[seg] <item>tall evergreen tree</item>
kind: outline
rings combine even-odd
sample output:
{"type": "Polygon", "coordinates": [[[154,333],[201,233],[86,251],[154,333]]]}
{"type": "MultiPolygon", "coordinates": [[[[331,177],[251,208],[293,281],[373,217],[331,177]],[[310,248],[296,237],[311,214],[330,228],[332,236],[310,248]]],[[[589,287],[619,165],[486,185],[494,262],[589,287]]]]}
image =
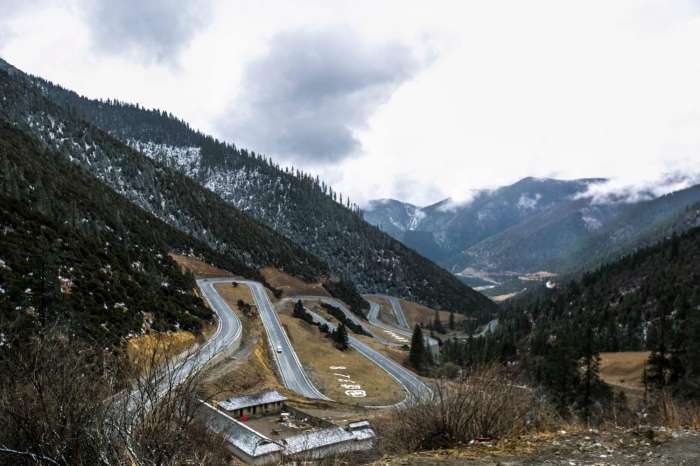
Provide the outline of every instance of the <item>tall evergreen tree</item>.
{"type": "Polygon", "coordinates": [[[578,405],[581,410],[584,419],[587,424],[590,420],[592,406],[596,401],[601,399],[607,387],[600,379],[600,358],[595,341],[592,325],[587,321],[585,331],[586,337],[582,349],[582,362],[581,366],[582,370],[578,405]]]}
{"type": "Polygon", "coordinates": [[[339,349],[346,350],[349,346],[349,339],[346,326],[342,323],[340,323],[336,330],[332,333],[332,337],[339,349]]]}
{"type": "Polygon", "coordinates": [[[670,364],[667,343],[667,327],[668,299],[666,299],[659,305],[658,328],[658,333],[656,347],[651,353],[648,360],[647,378],[649,383],[659,388],[665,387],[668,381],[670,369],[670,364]]]}
{"type": "Polygon", "coordinates": [[[432,324],[432,330],[433,330],[441,334],[445,334],[447,332],[446,331],[439,317],[439,311],[435,310],[433,323],[432,324]]]}
{"type": "Polygon", "coordinates": [[[293,315],[298,318],[300,318],[304,317],[305,313],[306,313],[303,304],[301,300],[297,300],[294,306],[293,311],[293,315]]]}
{"type": "Polygon", "coordinates": [[[430,357],[425,346],[423,334],[421,327],[416,324],[413,332],[409,357],[409,361],[412,367],[413,367],[417,370],[423,370],[425,367],[430,357]]]}

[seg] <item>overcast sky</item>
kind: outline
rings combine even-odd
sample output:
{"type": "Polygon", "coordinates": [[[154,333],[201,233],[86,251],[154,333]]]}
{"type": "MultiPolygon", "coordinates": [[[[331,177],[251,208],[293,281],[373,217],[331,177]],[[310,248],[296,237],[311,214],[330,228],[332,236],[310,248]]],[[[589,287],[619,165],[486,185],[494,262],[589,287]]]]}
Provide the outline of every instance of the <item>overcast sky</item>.
{"type": "Polygon", "coordinates": [[[423,205],[444,197],[465,198],[472,189],[501,185],[525,177],[615,177],[615,186],[641,185],[668,174],[698,174],[700,167],[700,0],[470,1],[320,1],[34,0],[0,0],[0,55],[14,65],[92,97],[115,98],[169,110],[200,129],[241,146],[269,154],[283,165],[291,164],[318,174],[360,203],[372,198],[393,197],[423,205]]]}

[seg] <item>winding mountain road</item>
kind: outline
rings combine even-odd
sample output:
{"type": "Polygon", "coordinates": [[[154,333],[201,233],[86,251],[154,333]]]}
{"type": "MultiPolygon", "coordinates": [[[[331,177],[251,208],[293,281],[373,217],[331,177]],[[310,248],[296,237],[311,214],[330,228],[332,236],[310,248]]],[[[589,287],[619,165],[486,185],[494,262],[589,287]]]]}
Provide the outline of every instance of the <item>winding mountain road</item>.
{"type": "MultiPolygon", "coordinates": [[[[264,287],[261,283],[249,280],[240,280],[229,278],[204,278],[196,281],[203,297],[218,317],[217,329],[212,337],[196,351],[180,360],[175,359],[173,371],[159,383],[158,392],[159,398],[169,389],[183,382],[186,378],[202,369],[212,359],[233,345],[239,344],[242,334],[242,322],[215,288],[216,284],[231,284],[236,283],[249,287],[265,330],[272,355],[283,383],[288,388],[307,398],[332,401],[318,390],[309,379],[284,330],[264,287]]],[[[392,406],[399,406],[413,401],[432,397],[432,389],[412,372],[353,336],[349,336],[349,345],[386,372],[399,383],[407,393],[407,399],[392,406]]],[[[277,303],[278,306],[290,300],[312,300],[324,302],[337,307],[351,320],[364,328],[371,334],[370,329],[341,302],[333,298],[321,296],[305,296],[288,297],[277,303]]],[[[398,333],[401,329],[389,326],[378,320],[379,304],[370,301],[370,321],[379,328],[398,333]]],[[[145,394],[136,389],[129,393],[128,402],[129,409],[138,409],[139,401],[145,394]]],[[[320,323],[326,323],[331,329],[336,326],[319,315],[309,310],[314,319],[320,323]]],[[[393,347],[398,345],[373,334],[374,339],[393,347]]]]}
{"type": "MultiPolygon", "coordinates": [[[[410,343],[412,336],[412,330],[409,326],[398,299],[387,295],[366,295],[362,296],[370,303],[370,310],[368,313],[368,319],[373,325],[382,329],[389,334],[395,334],[405,339],[410,343]],[[378,316],[380,308],[380,305],[371,299],[373,297],[385,298],[392,306],[393,311],[399,323],[403,321],[405,324],[400,324],[402,328],[381,321],[378,316]]],[[[439,341],[427,334],[423,339],[435,356],[439,355],[439,341]]]]}
{"type": "Polygon", "coordinates": [[[407,320],[402,308],[399,300],[395,297],[385,295],[384,298],[387,299],[391,306],[394,314],[400,327],[405,329],[410,330],[410,327],[407,320]]]}
{"type": "MultiPolygon", "coordinates": [[[[283,383],[288,388],[307,398],[330,400],[315,387],[306,374],[300,361],[293,348],[262,283],[249,280],[240,280],[229,278],[209,278],[196,281],[204,297],[219,318],[219,326],[213,337],[192,357],[183,362],[177,369],[178,380],[184,379],[188,374],[198,371],[210,360],[229,346],[238,342],[242,333],[241,321],[217,291],[215,285],[236,283],[249,287],[260,317],[266,332],[272,355],[283,383]]],[[[386,372],[400,384],[408,394],[406,399],[394,406],[398,406],[414,400],[424,399],[432,396],[432,389],[415,374],[355,337],[349,336],[349,345],[386,372]]],[[[343,303],[333,298],[307,295],[286,298],[278,302],[277,307],[288,301],[307,300],[321,301],[339,308],[351,320],[369,330],[358,317],[351,313],[343,303]]],[[[326,323],[331,328],[336,327],[315,312],[309,311],[315,320],[320,323],[326,323]]],[[[375,336],[378,341],[396,346],[396,344],[375,336]]],[[[379,309],[370,308],[372,313],[377,314],[379,309]]]]}
{"type": "MultiPolygon", "coordinates": [[[[432,389],[415,374],[373,348],[369,345],[348,334],[348,342],[349,346],[357,351],[382,369],[398,382],[407,393],[407,398],[402,401],[391,406],[376,406],[373,408],[384,408],[401,406],[414,401],[430,399],[433,395],[432,389]]],[[[331,323],[313,311],[306,309],[315,321],[321,324],[326,324],[332,331],[336,328],[335,324],[331,323]]]]}
{"type": "Polygon", "coordinates": [[[397,347],[402,346],[403,343],[398,343],[389,340],[378,334],[366,325],[364,321],[347,308],[344,303],[334,298],[324,296],[304,295],[296,295],[281,299],[277,304],[278,307],[290,301],[294,302],[299,300],[304,301],[319,301],[331,305],[340,309],[347,318],[357,325],[361,326],[365,332],[385,345],[397,347]]]}
{"type": "MultiPolygon", "coordinates": [[[[349,335],[349,346],[354,349],[385,371],[401,385],[408,395],[407,399],[393,406],[398,406],[413,400],[425,399],[432,397],[432,391],[428,385],[412,372],[381,353],[359,339],[349,335]]],[[[320,296],[298,295],[282,299],[277,304],[278,308],[290,301],[320,301],[338,307],[345,314],[347,318],[360,325],[375,339],[383,344],[394,347],[403,345],[388,341],[370,331],[366,325],[341,302],[333,298],[320,296]]],[[[335,329],[336,325],[331,323],[320,315],[306,308],[318,324],[327,324],[330,329],[335,329]]],[[[379,311],[371,307],[368,316],[379,311]]],[[[386,326],[389,332],[396,332],[397,329],[386,326]]],[[[410,341],[410,333],[407,337],[410,341]]]]}
{"type": "Polygon", "coordinates": [[[330,400],[315,387],[306,374],[299,359],[294,350],[279,320],[271,302],[262,284],[258,282],[247,280],[234,280],[228,279],[228,283],[236,282],[249,287],[251,292],[267,335],[270,351],[276,364],[283,383],[287,388],[308,398],[326,400],[330,400]]]}
{"type": "MultiPolygon", "coordinates": [[[[239,343],[242,333],[242,325],[240,320],[233,310],[229,307],[214,288],[215,283],[226,283],[224,279],[200,279],[196,282],[205,299],[218,318],[217,329],[210,339],[203,345],[191,353],[186,353],[163,367],[163,373],[157,387],[157,398],[163,396],[167,391],[180,384],[188,377],[198,372],[210,361],[224,350],[239,343]]],[[[143,392],[138,386],[128,394],[127,409],[132,412],[142,406],[149,410],[152,400],[149,393],[143,392]]]]}

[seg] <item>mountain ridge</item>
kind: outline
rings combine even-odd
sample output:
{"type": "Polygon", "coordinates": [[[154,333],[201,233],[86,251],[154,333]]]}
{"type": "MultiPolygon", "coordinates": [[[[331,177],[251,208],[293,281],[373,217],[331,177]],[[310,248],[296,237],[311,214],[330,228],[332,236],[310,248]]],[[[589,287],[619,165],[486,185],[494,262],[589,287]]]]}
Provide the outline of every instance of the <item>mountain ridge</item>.
{"type": "MultiPolygon", "coordinates": [[[[5,117],[24,125],[49,144],[58,145],[72,157],[96,173],[116,189],[138,198],[136,202],[198,237],[208,240],[212,246],[225,249],[233,236],[224,232],[235,222],[223,223],[213,211],[227,211],[222,202],[251,216],[282,237],[291,237],[293,245],[285,251],[301,261],[292,262],[296,270],[278,264],[279,268],[307,279],[319,277],[319,271],[336,274],[339,278],[353,283],[361,290],[394,294],[432,306],[464,312],[491,312],[496,308],[487,298],[465,286],[450,274],[365,222],[351,204],[323,183],[303,173],[283,170],[261,155],[228,145],[193,130],[185,123],[164,112],[143,110],[140,106],[90,100],[38,78],[16,73],[11,77],[5,72],[5,88],[13,84],[27,95],[14,98],[14,114],[5,117]],[[113,137],[95,137],[110,150],[103,151],[99,144],[78,148],[57,140],[55,123],[70,119],[72,126],[96,124],[113,137]],[[123,176],[127,164],[118,165],[126,151],[124,143],[134,155],[145,152],[149,163],[139,159],[138,168],[123,176]],[[200,209],[188,208],[191,196],[176,188],[187,185],[187,190],[216,205],[216,209],[203,208],[201,200],[195,203],[200,209]],[[33,91],[57,105],[61,118],[46,114],[33,91]],[[161,168],[166,159],[170,161],[167,165],[202,188],[195,189],[192,185],[161,168]],[[142,175],[142,167],[148,167],[149,183],[143,186],[133,177],[142,175]],[[105,165],[103,154],[116,156],[105,165]],[[214,231],[205,227],[210,221],[219,229],[214,231]],[[100,152],[93,161],[92,148],[100,152]],[[317,255],[303,255],[307,249],[317,255]],[[159,201],[164,199],[166,203],[164,208],[159,201]],[[322,264],[331,260],[331,267],[322,264]]],[[[241,255],[250,265],[263,266],[265,249],[251,244],[251,251],[241,255]]],[[[242,251],[243,243],[233,249],[242,251]]],[[[236,216],[234,209],[227,215],[236,216]]]]}
{"type": "Polygon", "coordinates": [[[622,196],[612,196],[609,202],[602,202],[587,190],[597,184],[606,182],[606,178],[585,178],[570,180],[526,177],[513,184],[496,189],[479,191],[469,201],[446,208],[451,201],[446,199],[422,208],[395,200],[369,203],[370,210],[364,216],[371,222],[435,260],[448,270],[459,272],[467,268],[492,272],[507,272],[528,273],[543,270],[558,272],[568,272],[615,257],[620,254],[663,237],[664,223],[669,223],[692,203],[700,201],[700,193],[692,187],[679,191],[670,197],[662,196],[654,199],[629,202],[622,196]],[[395,213],[405,208],[411,209],[413,216],[421,216],[421,222],[413,226],[400,222],[395,213]],[[613,226],[625,222],[646,233],[625,233],[621,225],[612,233],[613,226]],[[634,236],[646,237],[644,241],[635,241],[634,236]],[[595,262],[590,256],[598,257],[595,262]],[[657,204],[666,208],[656,208],[657,204]],[[601,255],[596,249],[604,251],[601,255]]]}

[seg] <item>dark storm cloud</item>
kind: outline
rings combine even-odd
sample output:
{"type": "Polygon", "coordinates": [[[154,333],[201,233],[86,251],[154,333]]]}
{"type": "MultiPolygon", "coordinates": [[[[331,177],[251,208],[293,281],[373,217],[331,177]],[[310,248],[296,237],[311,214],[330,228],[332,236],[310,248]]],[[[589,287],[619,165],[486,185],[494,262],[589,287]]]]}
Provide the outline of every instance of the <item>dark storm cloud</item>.
{"type": "Polygon", "coordinates": [[[191,40],[208,19],[211,7],[209,0],[88,0],[86,9],[88,22],[96,48],[109,53],[120,54],[125,53],[130,54],[135,53],[141,59],[148,62],[153,61],[159,62],[176,61],[178,54],[191,40]]]}
{"type": "Polygon", "coordinates": [[[364,42],[347,30],[331,31],[298,31],[279,34],[272,39],[268,53],[248,66],[245,72],[239,99],[218,126],[226,136],[251,148],[290,160],[317,163],[326,163],[343,159],[355,152],[359,144],[354,132],[366,126],[367,119],[377,106],[385,102],[400,84],[415,74],[422,64],[410,49],[398,44],[371,44],[364,42]]]}

